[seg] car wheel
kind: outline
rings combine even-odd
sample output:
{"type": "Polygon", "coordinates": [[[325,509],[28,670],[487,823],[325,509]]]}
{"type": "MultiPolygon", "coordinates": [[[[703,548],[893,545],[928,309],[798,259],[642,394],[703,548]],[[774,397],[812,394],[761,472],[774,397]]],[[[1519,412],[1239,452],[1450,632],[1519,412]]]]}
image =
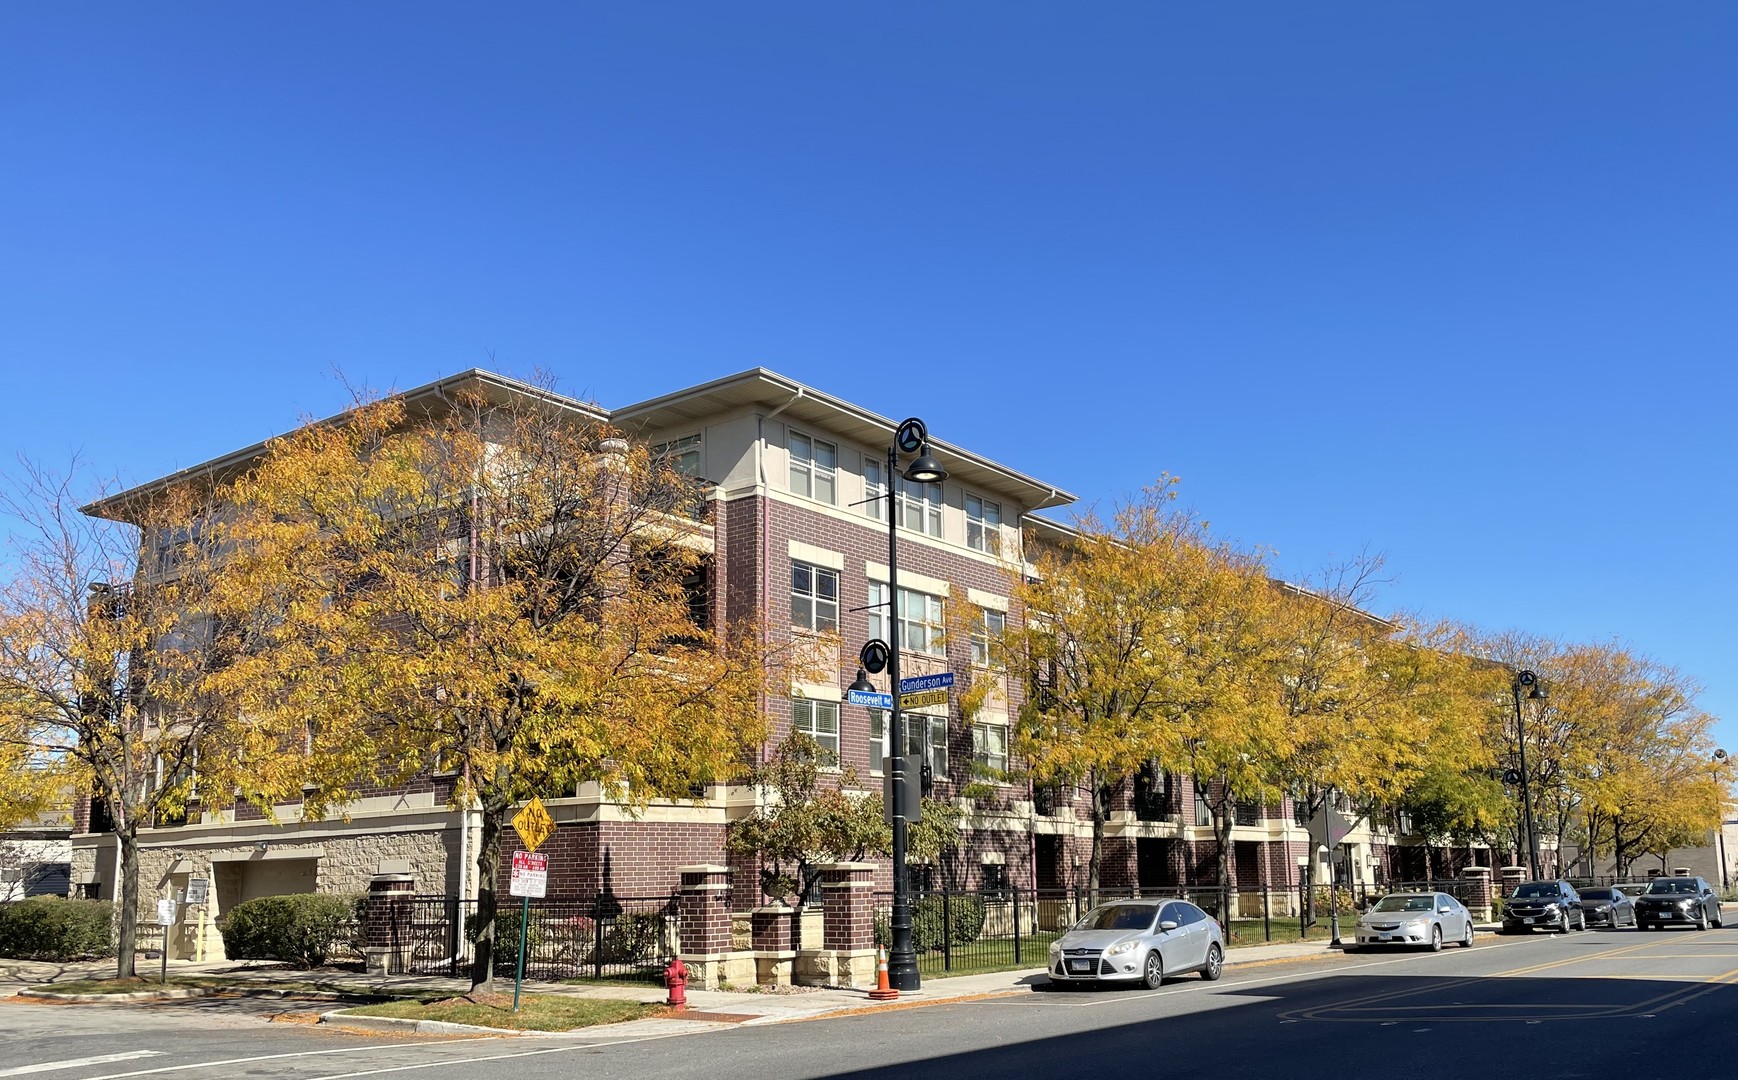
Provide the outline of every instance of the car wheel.
{"type": "Polygon", "coordinates": [[[1206,962],[1200,973],[1204,981],[1216,981],[1221,977],[1223,970],[1223,952],[1220,945],[1216,943],[1210,946],[1206,962]]]}
{"type": "Polygon", "coordinates": [[[1474,944],[1474,938],[1475,930],[1469,918],[1465,925],[1464,935],[1460,943],[1463,948],[1472,948],[1474,944]]]}
{"type": "Polygon", "coordinates": [[[1581,912],[1579,918],[1578,930],[1585,932],[1588,928],[1585,912],[1581,912]]]}
{"type": "Polygon", "coordinates": [[[1720,906],[1716,904],[1712,922],[1712,926],[1716,929],[1723,928],[1723,918],[1720,906]]]}
{"type": "Polygon", "coordinates": [[[1570,932],[1571,926],[1567,912],[1563,912],[1560,916],[1560,920],[1558,928],[1559,933],[1566,935],[1570,932]]]}
{"type": "Polygon", "coordinates": [[[1710,922],[1707,910],[1704,907],[1699,909],[1695,925],[1696,931],[1707,931],[1710,927],[1710,922]]]}
{"type": "Polygon", "coordinates": [[[1161,986],[1164,980],[1163,962],[1158,952],[1154,950],[1148,953],[1145,960],[1143,971],[1143,984],[1147,990],[1156,990],[1161,986]]]}
{"type": "Polygon", "coordinates": [[[1431,931],[1431,935],[1429,945],[1429,949],[1434,952],[1440,952],[1443,946],[1443,937],[1440,924],[1433,924],[1431,931]]]}

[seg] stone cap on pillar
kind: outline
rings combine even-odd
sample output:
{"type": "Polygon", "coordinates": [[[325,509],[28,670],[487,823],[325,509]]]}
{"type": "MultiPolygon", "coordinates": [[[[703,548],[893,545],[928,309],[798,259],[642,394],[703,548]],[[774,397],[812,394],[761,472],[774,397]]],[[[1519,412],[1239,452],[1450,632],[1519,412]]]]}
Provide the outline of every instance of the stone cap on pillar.
{"type": "Polygon", "coordinates": [[[1463,877],[1487,877],[1491,876],[1492,872],[1491,868],[1482,866],[1470,865],[1463,868],[1462,873],[1463,877]]]}
{"type": "Polygon", "coordinates": [[[413,875],[406,873],[389,873],[387,874],[375,874],[370,879],[370,888],[396,884],[415,884],[413,875]]]}

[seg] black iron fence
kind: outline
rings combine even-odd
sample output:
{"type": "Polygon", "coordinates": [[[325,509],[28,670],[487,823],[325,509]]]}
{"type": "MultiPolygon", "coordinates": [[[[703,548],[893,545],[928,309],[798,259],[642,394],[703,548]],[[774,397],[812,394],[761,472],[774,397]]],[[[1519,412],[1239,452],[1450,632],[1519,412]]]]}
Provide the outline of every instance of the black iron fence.
{"type": "MultiPolygon", "coordinates": [[[[665,964],[677,950],[676,896],[627,897],[606,893],[590,897],[531,899],[525,920],[525,978],[549,981],[589,979],[658,982],[665,964]]],[[[394,922],[387,967],[390,974],[464,975],[470,970],[477,933],[476,901],[443,896],[419,896],[404,902],[409,910],[394,922]]],[[[496,913],[494,967],[497,974],[512,975],[517,963],[523,910],[520,899],[502,896],[496,913]]]]}

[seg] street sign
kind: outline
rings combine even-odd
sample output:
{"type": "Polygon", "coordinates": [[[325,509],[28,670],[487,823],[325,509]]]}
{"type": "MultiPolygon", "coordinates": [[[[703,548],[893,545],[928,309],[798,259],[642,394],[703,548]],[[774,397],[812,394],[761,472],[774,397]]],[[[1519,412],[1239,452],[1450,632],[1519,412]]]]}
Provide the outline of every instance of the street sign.
{"type": "Polygon", "coordinates": [[[949,690],[945,689],[922,690],[915,692],[902,693],[900,700],[902,709],[908,709],[947,704],[949,697],[949,690]]]}
{"type": "Polygon", "coordinates": [[[513,896],[543,898],[546,893],[548,856],[522,850],[514,852],[508,892],[513,896]]]}
{"type": "Polygon", "coordinates": [[[891,709],[893,704],[892,694],[852,690],[847,690],[847,700],[849,704],[885,709],[891,709]]]}
{"type": "Polygon", "coordinates": [[[535,797],[512,818],[512,825],[525,844],[528,851],[534,852],[548,837],[554,829],[555,824],[539,798],[535,797]]]}
{"type": "Polygon", "coordinates": [[[943,672],[938,674],[915,676],[901,679],[899,687],[900,691],[905,694],[920,691],[949,688],[954,685],[955,678],[953,672],[943,672]]]}
{"type": "Polygon", "coordinates": [[[1352,830],[1354,822],[1343,816],[1329,805],[1311,818],[1308,827],[1309,834],[1320,843],[1330,848],[1336,848],[1352,830]]]}
{"type": "Polygon", "coordinates": [[[164,898],[157,901],[157,924],[165,927],[174,925],[177,921],[177,902],[172,898],[164,898]]]}
{"type": "Polygon", "coordinates": [[[209,879],[191,878],[188,883],[186,894],[186,903],[193,905],[202,905],[207,903],[209,879]]]}

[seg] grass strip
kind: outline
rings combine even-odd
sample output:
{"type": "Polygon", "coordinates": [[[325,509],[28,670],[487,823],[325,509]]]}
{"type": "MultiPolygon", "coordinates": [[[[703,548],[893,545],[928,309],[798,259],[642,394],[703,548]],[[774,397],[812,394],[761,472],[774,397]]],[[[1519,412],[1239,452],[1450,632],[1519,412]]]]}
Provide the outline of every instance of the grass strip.
{"type": "Polygon", "coordinates": [[[89,995],[135,993],[155,990],[196,988],[241,992],[265,990],[289,992],[317,992],[340,993],[362,998],[409,997],[414,995],[401,991],[358,987],[316,980],[293,980],[237,979],[218,976],[197,976],[178,975],[169,977],[166,983],[155,978],[139,977],[71,980],[37,984],[28,988],[34,991],[53,993],[89,995]]]}
{"type": "Polygon", "coordinates": [[[346,1015],[389,1017],[400,1019],[436,1021],[513,1030],[563,1031],[636,1019],[657,1013],[662,1006],[631,1001],[580,998],[557,995],[524,995],[518,1013],[510,1007],[479,1004],[459,998],[430,1001],[395,1001],[344,1010],[346,1015]]]}

